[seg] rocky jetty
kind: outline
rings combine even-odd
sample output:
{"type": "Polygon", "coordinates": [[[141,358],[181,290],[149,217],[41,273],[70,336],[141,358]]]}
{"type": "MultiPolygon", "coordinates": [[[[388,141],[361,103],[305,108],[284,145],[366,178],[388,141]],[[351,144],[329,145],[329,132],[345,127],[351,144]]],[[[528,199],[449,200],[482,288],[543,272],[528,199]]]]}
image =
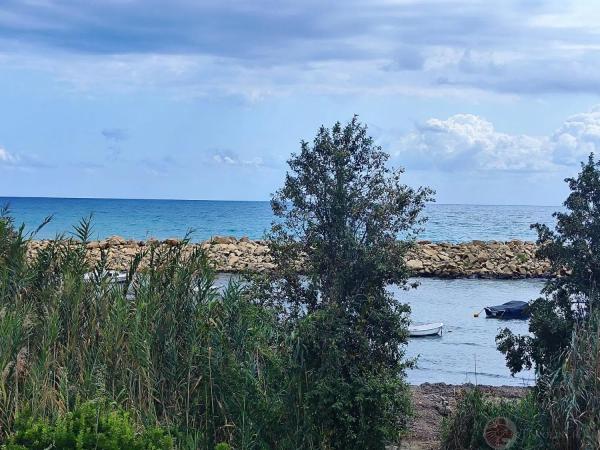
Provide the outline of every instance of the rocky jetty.
{"type": "MultiPolygon", "coordinates": [[[[488,241],[476,241],[454,244],[419,241],[415,247],[406,257],[406,263],[416,276],[451,278],[502,278],[506,279],[550,277],[548,261],[535,259],[536,243],[513,240],[508,242],[488,241]]],[[[219,272],[234,272],[251,271],[258,272],[271,270],[274,266],[268,247],[264,241],[230,237],[215,237],[209,241],[187,245],[185,251],[192,251],[199,246],[205,250],[219,272]]],[[[116,236],[104,240],[87,243],[88,256],[93,261],[100,258],[101,250],[108,254],[108,268],[114,270],[126,270],[134,256],[152,245],[167,246],[178,245],[181,241],[174,239],[141,241],[129,240],[116,236]]],[[[41,240],[30,242],[29,255],[33,256],[50,242],[41,240]]],[[[142,266],[147,261],[143,259],[142,266]]]]}
{"type": "Polygon", "coordinates": [[[548,277],[550,268],[548,261],[536,259],[535,255],[537,247],[535,243],[516,240],[504,242],[496,241],[475,241],[455,244],[447,243],[434,243],[426,241],[420,241],[416,247],[407,256],[406,265],[420,276],[431,276],[445,278],[504,278],[508,279],[548,277]]]}

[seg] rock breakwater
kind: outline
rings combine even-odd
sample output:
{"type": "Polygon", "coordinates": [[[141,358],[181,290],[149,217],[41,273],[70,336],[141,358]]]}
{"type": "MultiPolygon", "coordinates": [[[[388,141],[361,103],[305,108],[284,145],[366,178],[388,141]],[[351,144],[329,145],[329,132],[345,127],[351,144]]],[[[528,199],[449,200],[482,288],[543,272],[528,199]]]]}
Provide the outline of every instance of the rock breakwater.
{"type": "MultiPolygon", "coordinates": [[[[451,278],[503,278],[508,279],[550,277],[548,261],[535,259],[536,243],[515,240],[506,242],[490,241],[475,241],[455,244],[420,241],[406,257],[406,263],[416,276],[451,278]]],[[[206,251],[216,270],[222,272],[237,272],[248,271],[259,272],[271,270],[274,266],[268,247],[264,241],[230,237],[215,237],[209,241],[187,244],[184,250],[190,252],[199,247],[206,251]]],[[[163,246],[179,245],[180,241],[176,239],[167,239],[163,241],[136,241],[114,236],[101,241],[94,241],[87,244],[88,256],[92,262],[99,260],[102,251],[107,253],[108,269],[121,271],[127,269],[135,255],[147,249],[152,245],[163,246]]],[[[30,257],[49,244],[47,240],[31,241],[28,252],[30,257]]],[[[142,262],[142,266],[147,263],[147,256],[142,262]]]]}
{"type": "Polygon", "coordinates": [[[538,260],[535,256],[537,245],[532,242],[515,240],[506,242],[496,241],[475,241],[455,244],[449,243],[433,243],[421,240],[407,256],[406,264],[412,270],[421,276],[430,276],[446,278],[508,278],[506,279],[547,277],[551,276],[549,262],[545,260],[538,260]]]}

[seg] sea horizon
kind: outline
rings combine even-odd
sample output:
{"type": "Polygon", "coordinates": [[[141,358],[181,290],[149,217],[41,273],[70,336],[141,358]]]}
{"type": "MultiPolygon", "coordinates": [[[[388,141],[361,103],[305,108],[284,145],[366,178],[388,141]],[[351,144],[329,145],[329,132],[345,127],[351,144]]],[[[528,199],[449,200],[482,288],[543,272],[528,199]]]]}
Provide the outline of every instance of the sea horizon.
{"type": "MultiPolygon", "coordinates": [[[[14,195],[2,195],[0,198],[0,206],[3,205],[2,200],[7,199],[45,199],[68,200],[100,200],[145,201],[173,201],[196,202],[233,202],[256,203],[270,203],[270,199],[257,200],[239,199],[220,199],[198,198],[182,198],[126,197],[102,197],[70,196],[36,196],[14,195]]],[[[488,203],[466,202],[445,202],[431,201],[428,205],[463,206],[498,206],[502,207],[506,206],[523,207],[548,207],[561,208],[561,205],[553,204],[502,203],[488,203]]]]}
{"type": "MultiPolygon", "coordinates": [[[[209,239],[214,236],[248,237],[252,239],[262,238],[274,219],[269,201],[227,200],[142,199],[124,198],[34,197],[1,196],[0,206],[7,204],[11,215],[17,224],[25,224],[27,231],[32,231],[49,216],[53,216],[51,222],[40,230],[36,237],[40,239],[51,239],[57,236],[72,233],[73,229],[83,218],[92,217],[93,239],[102,239],[116,235],[129,239],[143,240],[151,238],[161,239],[182,237],[192,230],[191,239],[196,242],[209,239]]],[[[423,215],[427,220],[417,238],[439,242],[463,242],[475,240],[488,240],[505,241],[516,239],[531,241],[536,239],[536,233],[529,228],[532,223],[554,224],[552,215],[560,206],[532,205],[501,205],[430,203],[424,208],[423,215]]]]}

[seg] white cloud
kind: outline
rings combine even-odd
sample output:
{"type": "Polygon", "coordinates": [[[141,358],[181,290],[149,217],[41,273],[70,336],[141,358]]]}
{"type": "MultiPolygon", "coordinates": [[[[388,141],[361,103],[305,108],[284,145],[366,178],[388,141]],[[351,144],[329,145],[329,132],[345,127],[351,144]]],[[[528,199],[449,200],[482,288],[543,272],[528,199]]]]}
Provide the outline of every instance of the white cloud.
{"type": "Polygon", "coordinates": [[[457,114],[445,120],[430,119],[402,139],[398,155],[402,162],[409,166],[423,168],[433,167],[443,170],[520,170],[537,171],[551,169],[550,156],[544,145],[544,139],[525,135],[514,135],[498,132],[490,122],[478,116],[469,114],[457,114]]]}
{"type": "Polygon", "coordinates": [[[5,149],[1,147],[0,148],[0,164],[9,165],[13,165],[17,163],[18,159],[18,158],[10,153],[5,149]]]}
{"type": "Polygon", "coordinates": [[[34,155],[18,154],[13,153],[9,152],[4,148],[0,146],[0,167],[4,166],[4,167],[24,169],[48,168],[52,166],[39,159],[34,155]]]}
{"type": "Polygon", "coordinates": [[[433,118],[420,125],[412,132],[402,137],[399,142],[395,154],[401,163],[413,168],[434,168],[447,171],[471,170],[540,172],[557,170],[565,166],[573,166],[586,159],[590,152],[600,152],[600,107],[596,107],[588,112],[577,114],[570,117],[550,136],[537,136],[510,134],[497,131],[492,123],[481,117],[470,114],[460,114],[454,115],[445,120],[433,118]]]}
{"type": "Polygon", "coordinates": [[[215,153],[212,157],[212,162],[220,165],[233,166],[260,167],[266,165],[261,157],[255,157],[248,159],[243,159],[236,155],[229,153],[215,153]]]}
{"type": "Polygon", "coordinates": [[[146,169],[146,171],[152,175],[161,176],[168,176],[172,170],[180,167],[180,165],[174,157],[170,156],[165,156],[158,158],[144,158],[138,162],[146,169]]]}
{"type": "Polygon", "coordinates": [[[510,0],[496,4],[492,15],[487,0],[372,1],[356,0],[340,3],[279,1],[276,8],[271,0],[253,2],[177,1],[166,11],[157,0],[136,0],[101,2],[71,1],[68,8],[59,1],[45,0],[43,8],[15,0],[8,0],[0,13],[0,38],[3,67],[26,68],[44,72],[79,89],[93,92],[99,89],[160,89],[185,98],[209,96],[237,96],[252,102],[270,96],[294,93],[388,95],[398,93],[416,96],[451,95],[467,96],[475,91],[495,96],[538,95],[550,92],[576,92],[597,93],[600,88],[599,52],[596,26],[599,8],[584,0],[563,2],[510,0]],[[90,26],[90,16],[103,26],[90,26]],[[318,7],[321,14],[312,13],[318,7]]]}
{"type": "Polygon", "coordinates": [[[571,165],[586,159],[590,152],[600,152],[600,106],[597,106],[588,112],[577,114],[568,118],[559,129],[556,130],[550,138],[554,153],[554,159],[558,164],[571,165]]]}

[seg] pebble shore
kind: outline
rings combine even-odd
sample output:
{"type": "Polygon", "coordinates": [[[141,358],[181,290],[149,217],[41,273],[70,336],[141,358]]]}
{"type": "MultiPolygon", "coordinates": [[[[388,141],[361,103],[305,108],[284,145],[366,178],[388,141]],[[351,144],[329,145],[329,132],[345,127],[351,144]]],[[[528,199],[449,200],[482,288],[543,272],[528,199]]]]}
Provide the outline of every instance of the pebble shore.
{"type": "MultiPolygon", "coordinates": [[[[535,258],[536,243],[514,240],[509,242],[491,241],[475,241],[455,244],[449,243],[435,243],[427,241],[419,241],[415,247],[406,257],[406,264],[415,276],[450,278],[470,278],[515,279],[549,277],[549,262],[535,258]]],[[[245,271],[259,272],[271,270],[274,266],[268,247],[264,241],[230,237],[215,237],[208,241],[186,245],[186,251],[191,251],[198,246],[205,250],[217,271],[233,273],[245,271]]],[[[118,236],[114,236],[104,240],[87,243],[88,257],[93,261],[100,259],[101,249],[108,253],[108,269],[120,271],[127,270],[132,259],[136,254],[152,245],[172,246],[180,243],[178,239],[167,239],[163,241],[142,241],[128,240],[118,236]]],[[[39,240],[30,242],[29,255],[33,256],[50,242],[46,240],[39,240]]]]}

